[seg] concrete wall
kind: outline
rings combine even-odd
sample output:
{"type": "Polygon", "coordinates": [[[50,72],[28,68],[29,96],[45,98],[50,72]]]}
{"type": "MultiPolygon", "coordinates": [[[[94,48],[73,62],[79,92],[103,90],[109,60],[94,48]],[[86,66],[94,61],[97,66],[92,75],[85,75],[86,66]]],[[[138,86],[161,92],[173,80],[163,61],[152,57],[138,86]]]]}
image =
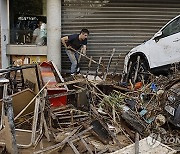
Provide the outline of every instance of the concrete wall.
{"type": "MultiPolygon", "coordinates": [[[[2,68],[1,61],[1,40],[0,43],[0,68],[2,68]]],[[[0,17],[0,41],[1,39],[1,15],[0,17]]]]}

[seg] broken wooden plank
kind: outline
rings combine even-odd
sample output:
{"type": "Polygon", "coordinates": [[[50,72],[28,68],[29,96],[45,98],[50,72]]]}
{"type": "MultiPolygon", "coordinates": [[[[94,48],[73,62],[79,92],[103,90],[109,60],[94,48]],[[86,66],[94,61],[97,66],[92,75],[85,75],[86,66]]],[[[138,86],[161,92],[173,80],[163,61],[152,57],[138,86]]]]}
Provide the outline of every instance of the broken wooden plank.
{"type": "Polygon", "coordinates": [[[56,84],[56,87],[60,87],[66,85],[74,84],[82,82],[85,82],[87,80],[85,79],[78,79],[76,80],[70,81],[56,84]]]}
{"type": "Polygon", "coordinates": [[[121,91],[130,92],[131,90],[127,88],[115,85],[112,85],[114,89],[120,90],[121,91]]]}
{"type": "Polygon", "coordinates": [[[73,150],[75,154],[80,154],[76,147],[74,145],[72,141],[68,141],[68,143],[73,150]]]}
{"type": "MultiPolygon", "coordinates": [[[[34,152],[34,154],[37,154],[45,152],[52,152],[58,149],[63,145],[69,141],[71,139],[75,139],[77,135],[73,136],[78,130],[82,128],[82,126],[79,126],[78,128],[74,130],[61,142],[52,146],[46,148],[38,151],[34,152]]],[[[90,129],[86,131],[84,132],[86,132],[90,130],[90,129]]],[[[80,132],[79,134],[81,135],[80,132]]]]}
{"type": "Polygon", "coordinates": [[[36,99],[34,112],[33,121],[32,132],[31,143],[34,145],[35,144],[36,136],[37,123],[38,119],[38,115],[40,104],[40,97],[37,97],[36,99]]]}
{"type": "Polygon", "coordinates": [[[114,77],[119,67],[118,66],[121,60],[120,61],[121,54],[121,52],[118,57],[118,59],[115,65],[115,68],[112,74],[113,74],[114,77]]]}
{"type": "Polygon", "coordinates": [[[96,80],[96,78],[98,75],[99,70],[102,58],[101,56],[99,59],[99,60],[97,68],[95,73],[94,80],[96,80]]]}
{"type": "Polygon", "coordinates": [[[112,61],[113,56],[115,52],[115,48],[113,48],[112,53],[107,66],[106,71],[104,75],[103,80],[106,80],[107,75],[109,71],[110,66],[112,61]]]}
{"type": "Polygon", "coordinates": [[[86,79],[88,77],[91,65],[92,61],[92,55],[89,61],[88,67],[86,75],[86,79]]]}
{"type": "Polygon", "coordinates": [[[135,154],[139,154],[139,134],[140,133],[136,132],[135,137],[135,154]]]}
{"type": "MultiPolygon", "coordinates": [[[[6,98],[7,97],[7,93],[8,83],[10,81],[4,78],[1,78],[0,81],[1,84],[3,84],[3,98],[6,98]]],[[[4,112],[4,101],[2,101],[1,112],[1,116],[0,127],[0,131],[2,129],[4,124],[3,119],[5,113],[4,112]]]]}
{"type": "Polygon", "coordinates": [[[83,143],[90,154],[93,154],[92,150],[91,150],[83,138],[80,136],[80,138],[82,142],[83,143]]]}

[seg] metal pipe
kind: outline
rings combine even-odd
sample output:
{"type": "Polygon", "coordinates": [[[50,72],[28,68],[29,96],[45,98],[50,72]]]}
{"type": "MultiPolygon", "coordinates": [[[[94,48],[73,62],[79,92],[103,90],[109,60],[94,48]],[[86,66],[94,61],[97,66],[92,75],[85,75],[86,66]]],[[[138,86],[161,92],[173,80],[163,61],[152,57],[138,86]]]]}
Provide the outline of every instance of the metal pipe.
{"type": "Polygon", "coordinates": [[[4,105],[5,114],[4,118],[5,124],[5,142],[8,153],[17,154],[18,154],[18,147],[16,141],[15,125],[14,122],[14,116],[12,104],[12,98],[13,97],[9,96],[3,99],[4,105]]]}

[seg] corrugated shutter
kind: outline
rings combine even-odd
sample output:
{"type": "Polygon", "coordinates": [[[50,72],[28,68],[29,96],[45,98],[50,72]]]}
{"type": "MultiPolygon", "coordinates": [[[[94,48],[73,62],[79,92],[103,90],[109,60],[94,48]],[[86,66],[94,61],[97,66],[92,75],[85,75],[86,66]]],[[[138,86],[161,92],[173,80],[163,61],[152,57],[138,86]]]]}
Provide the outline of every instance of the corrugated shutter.
{"type": "MultiPolygon", "coordinates": [[[[140,44],[145,40],[150,39],[153,35],[156,32],[166,23],[175,16],[180,14],[180,0],[65,0],[62,3],[62,36],[77,33],[84,27],[89,29],[90,33],[88,40],[88,51],[87,56],[93,56],[94,60],[98,61],[101,55],[106,66],[108,61],[111,54],[113,48],[115,48],[116,52],[113,59],[110,71],[112,72],[115,68],[116,61],[119,61],[118,72],[121,73],[123,68],[124,55],[134,47],[140,44]],[[118,54],[122,54],[120,58],[118,58],[118,54]]],[[[62,50],[62,67],[63,71],[69,70],[70,66],[70,63],[63,49],[62,50]]],[[[81,69],[85,71],[87,68],[88,62],[86,59],[82,59],[81,64],[81,69]]],[[[95,71],[97,65],[93,64],[90,71],[95,71]]]]}

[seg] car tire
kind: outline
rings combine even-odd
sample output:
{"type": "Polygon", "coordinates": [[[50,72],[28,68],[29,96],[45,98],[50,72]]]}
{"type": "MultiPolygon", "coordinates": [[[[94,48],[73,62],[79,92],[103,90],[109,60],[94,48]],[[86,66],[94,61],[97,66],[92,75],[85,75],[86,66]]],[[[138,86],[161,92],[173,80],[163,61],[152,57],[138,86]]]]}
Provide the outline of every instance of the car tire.
{"type": "Polygon", "coordinates": [[[149,78],[149,66],[147,62],[143,59],[140,58],[139,63],[139,68],[137,74],[137,76],[135,82],[134,81],[135,73],[137,66],[137,60],[133,60],[132,63],[131,67],[130,68],[128,78],[128,82],[131,78],[131,82],[133,83],[142,82],[147,83],[149,78]]]}

